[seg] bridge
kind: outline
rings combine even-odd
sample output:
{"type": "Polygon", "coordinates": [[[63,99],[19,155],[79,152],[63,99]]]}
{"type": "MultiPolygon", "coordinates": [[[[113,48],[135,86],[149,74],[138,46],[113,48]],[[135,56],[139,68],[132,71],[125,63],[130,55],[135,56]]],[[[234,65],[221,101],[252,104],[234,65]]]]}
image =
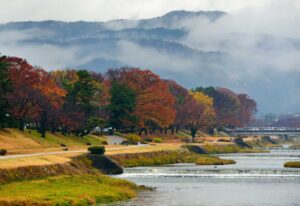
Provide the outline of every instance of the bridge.
{"type": "Polygon", "coordinates": [[[265,127],[267,128],[261,127],[245,127],[247,128],[228,129],[225,130],[227,133],[233,136],[261,136],[263,135],[270,136],[274,135],[279,136],[299,136],[300,138],[300,128],[295,128],[277,127],[265,127]]]}

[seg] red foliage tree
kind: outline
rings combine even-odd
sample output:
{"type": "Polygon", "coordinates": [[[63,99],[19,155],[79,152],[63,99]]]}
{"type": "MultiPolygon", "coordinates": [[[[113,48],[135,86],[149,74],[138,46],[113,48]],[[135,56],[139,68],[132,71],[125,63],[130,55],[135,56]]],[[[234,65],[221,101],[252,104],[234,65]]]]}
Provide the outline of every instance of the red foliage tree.
{"type": "Polygon", "coordinates": [[[63,101],[62,97],[65,95],[65,91],[56,85],[54,81],[47,72],[42,69],[35,67],[31,65],[25,60],[20,58],[14,57],[8,57],[4,60],[9,64],[9,76],[12,82],[13,92],[9,93],[7,96],[8,101],[11,106],[10,112],[16,119],[20,121],[19,127],[20,131],[24,129],[24,124],[25,120],[34,120],[41,123],[43,119],[48,118],[45,116],[45,112],[52,113],[49,111],[58,109],[62,105],[63,101]]]}
{"type": "Polygon", "coordinates": [[[237,116],[240,128],[241,127],[243,127],[249,124],[253,117],[253,116],[257,110],[256,103],[253,99],[252,99],[246,94],[239,94],[238,96],[240,103],[239,111],[238,112],[237,116]]]}

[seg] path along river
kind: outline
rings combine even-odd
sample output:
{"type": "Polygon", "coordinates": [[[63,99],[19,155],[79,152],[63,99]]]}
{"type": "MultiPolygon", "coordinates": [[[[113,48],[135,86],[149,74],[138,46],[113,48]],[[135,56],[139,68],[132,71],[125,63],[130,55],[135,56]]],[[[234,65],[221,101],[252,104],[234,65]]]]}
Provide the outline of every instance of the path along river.
{"type": "Polygon", "coordinates": [[[117,176],[136,183],[137,184],[157,188],[153,191],[149,191],[141,192],[138,197],[128,202],[118,204],[127,206],[140,205],[167,206],[172,205],[185,206],[183,205],[216,206],[250,206],[254,205],[269,206],[293,206],[300,205],[300,169],[284,168],[283,164],[288,161],[300,161],[300,150],[276,150],[269,153],[259,154],[236,154],[218,155],[222,158],[234,159],[238,163],[233,165],[215,166],[198,166],[191,164],[179,164],[151,167],[138,167],[125,169],[124,174],[117,176]]]}

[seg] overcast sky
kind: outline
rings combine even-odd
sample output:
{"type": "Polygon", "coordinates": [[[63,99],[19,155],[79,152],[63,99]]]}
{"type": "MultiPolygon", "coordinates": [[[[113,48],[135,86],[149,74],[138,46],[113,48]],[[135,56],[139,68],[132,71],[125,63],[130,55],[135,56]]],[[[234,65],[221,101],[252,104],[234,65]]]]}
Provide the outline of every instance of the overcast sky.
{"type": "Polygon", "coordinates": [[[277,3],[281,5],[286,3],[293,8],[298,8],[300,13],[300,0],[0,0],[0,9],[1,13],[0,18],[0,22],[3,23],[13,21],[22,21],[31,20],[35,21],[52,19],[50,20],[75,21],[81,20],[88,21],[104,21],[123,18],[130,19],[150,18],[152,17],[159,16],[172,10],[190,10],[194,11],[199,10],[220,10],[235,14],[241,12],[246,9],[263,9],[271,4],[277,3]]]}

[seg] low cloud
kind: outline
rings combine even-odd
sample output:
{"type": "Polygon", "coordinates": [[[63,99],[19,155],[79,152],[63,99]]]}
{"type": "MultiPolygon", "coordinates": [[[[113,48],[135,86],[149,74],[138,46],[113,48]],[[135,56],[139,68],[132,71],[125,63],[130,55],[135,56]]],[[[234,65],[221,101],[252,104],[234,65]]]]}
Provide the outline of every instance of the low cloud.
{"type": "MultiPolygon", "coordinates": [[[[191,54],[187,55],[173,50],[160,49],[152,45],[144,45],[133,39],[128,38],[113,40],[112,47],[109,42],[102,47],[90,48],[86,45],[61,46],[48,43],[44,44],[24,43],[24,40],[47,35],[52,36],[51,32],[37,30],[0,32],[0,47],[3,54],[18,56],[27,58],[31,63],[42,66],[47,69],[62,68],[72,65],[79,65],[98,57],[115,60],[128,65],[150,69],[160,74],[164,78],[172,78],[189,88],[197,86],[217,86],[228,87],[237,92],[249,93],[258,103],[259,111],[265,113],[272,112],[279,113],[300,111],[300,98],[299,94],[300,88],[300,6],[297,0],[278,1],[274,0],[254,1],[250,4],[245,4],[240,1],[228,0],[236,6],[225,11],[236,11],[211,22],[205,17],[191,18],[176,22],[171,27],[185,30],[187,35],[176,42],[189,47],[190,52],[193,48],[196,52],[215,52],[216,57],[219,52],[221,57],[212,58],[212,60],[199,58],[202,55],[191,54]]],[[[174,9],[185,9],[198,10],[208,7],[223,10],[225,4],[223,0],[202,1],[203,7],[193,2],[193,9],[182,5],[181,1],[174,1],[174,9]]],[[[138,21],[115,21],[105,24],[106,29],[117,30],[128,28],[134,28],[138,27],[138,21]]],[[[132,17],[143,18],[150,16],[150,12],[144,15],[132,12],[132,17]]],[[[166,1],[161,1],[162,8],[161,13],[168,10],[166,1]]],[[[151,7],[154,16],[155,7],[151,7]]],[[[139,3],[132,4],[138,8],[139,3]]],[[[153,2],[158,5],[158,0],[153,2]]]]}

